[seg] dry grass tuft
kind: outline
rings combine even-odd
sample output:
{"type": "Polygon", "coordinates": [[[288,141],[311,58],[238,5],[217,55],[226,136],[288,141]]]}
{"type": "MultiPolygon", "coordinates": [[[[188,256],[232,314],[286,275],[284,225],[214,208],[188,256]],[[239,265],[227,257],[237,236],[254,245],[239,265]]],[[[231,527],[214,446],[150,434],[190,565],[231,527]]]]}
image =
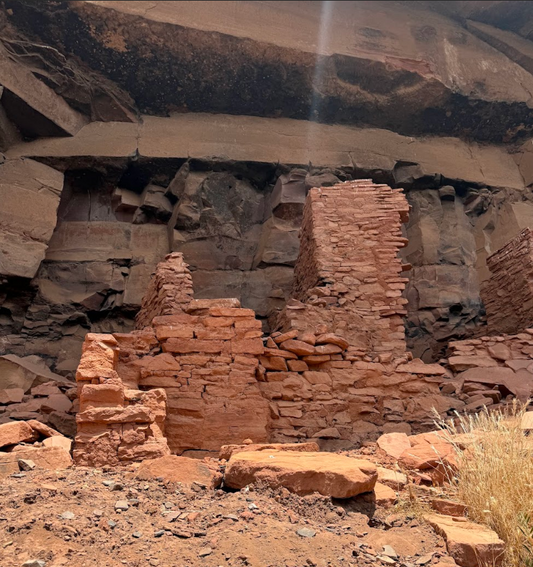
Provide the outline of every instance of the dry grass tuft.
{"type": "Polygon", "coordinates": [[[527,406],[517,402],[504,411],[494,411],[489,413],[486,409],[477,415],[457,416],[455,423],[439,422],[439,427],[446,431],[457,452],[458,471],[450,480],[457,497],[468,506],[470,519],[486,525],[495,531],[506,544],[506,555],[504,565],[508,567],[533,567],[533,438],[525,436],[520,427],[521,418],[527,406]],[[466,444],[459,445],[454,435],[470,434],[466,444]]]}

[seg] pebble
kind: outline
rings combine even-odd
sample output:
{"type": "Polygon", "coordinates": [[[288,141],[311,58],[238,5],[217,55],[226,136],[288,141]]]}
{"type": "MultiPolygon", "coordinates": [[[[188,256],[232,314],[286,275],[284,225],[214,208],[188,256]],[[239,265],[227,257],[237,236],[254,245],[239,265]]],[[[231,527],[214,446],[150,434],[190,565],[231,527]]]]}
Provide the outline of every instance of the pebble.
{"type": "Polygon", "coordinates": [[[99,517],[103,516],[104,512],[102,510],[96,509],[94,510],[93,511],[93,515],[97,517],[99,517]]]}
{"type": "Polygon", "coordinates": [[[222,517],[225,519],[230,519],[234,521],[238,521],[239,518],[235,515],[233,514],[229,514],[222,517]]]}
{"type": "Polygon", "coordinates": [[[44,567],[46,566],[46,562],[43,560],[29,560],[24,563],[23,562],[23,567],[44,567]]]}
{"type": "Polygon", "coordinates": [[[115,504],[115,510],[120,510],[125,511],[129,509],[129,505],[128,502],[123,500],[124,501],[117,501],[115,504]]]}
{"type": "Polygon", "coordinates": [[[197,555],[200,557],[205,557],[210,555],[214,552],[213,551],[210,547],[204,549],[197,555]]]}
{"type": "Polygon", "coordinates": [[[299,536],[307,538],[311,538],[315,536],[316,534],[317,533],[313,530],[308,528],[301,528],[296,532],[299,536]]]}
{"type": "Polygon", "coordinates": [[[132,537],[137,538],[141,538],[142,536],[142,532],[137,531],[132,533],[132,537]]]}
{"type": "Polygon", "coordinates": [[[36,465],[32,460],[28,459],[19,459],[18,462],[19,468],[23,471],[30,471],[34,469],[35,469],[36,465]]]}
{"type": "Polygon", "coordinates": [[[383,563],[391,565],[396,563],[396,560],[390,557],[383,555],[377,557],[383,563]]]}
{"type": "Polygon", "coordinates": [[[111,491],[121,491],[124,489],[124,485],[120,483],[112,483],[110,486],[111,491]]]}
{"type": "Polygon", "coordinates": [[[108,526],[112,529],[116,527],[117,523],[115,521],[111,520],[108,521],[108,526]]]}
{"type": "Polygon", "coordinates": [[[26,474],[23,472],[19,472],[21,473],[14,473],[10,476],[13,478],[22,478],[26,477],[26,474]]]}
{"type": "Polygon", "coordinates": [[[72,520],[75,518],[75,514],[74,513],[70,511],[66,511],[60,515],[60,518],[66,520],[72,520]]]}
{"type": "Polygon", "coordinates": [[[113,481],[109,480],[106,480],[102,481],[102,483],[103,485],[108,487],[113,485],[114,483],[113,481]]]}
{"type": "Polygon", "coordinates": [[[251,504],[250,503],[248,507],[249,509],[250,510],[254,510],[258,509],[258,506],[256,504],[252,503],[251,504]]]}
{"type": "Polygon", "coordinates": [[[161,537],[165,534],[165,530],[159,530],[155,532],[154,533],[154,537],[157,537],[155,538],[161,537]]]}
{"type": "Polygon", "coordinates": [[[382,554],[391,558],[396,559],[398,558],[398,555],[392,546],[388,545],[384,545],[386,546],[383,546],[382,554]]]}

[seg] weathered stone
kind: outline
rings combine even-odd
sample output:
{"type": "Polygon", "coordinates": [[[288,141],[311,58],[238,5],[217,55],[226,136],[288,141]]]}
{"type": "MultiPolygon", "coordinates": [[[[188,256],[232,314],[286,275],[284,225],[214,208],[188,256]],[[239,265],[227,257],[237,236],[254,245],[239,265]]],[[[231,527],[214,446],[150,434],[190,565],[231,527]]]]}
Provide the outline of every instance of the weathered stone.
{"type": "Polygon", "coordinates": [[[61,470],[69,467],[73,464],[69,453],[63,448],[57,447],[30,447],[22,449],[9,453],[0,453],[0,465],[13,462],[18,463],[19,460],[24,459],[30,460],[34,462],[37,468],[49,470],[61,470]]]}
{"type": "Polygon", "coordinates": [[[378,446],[389,455],[397,459],[408,449],[412,446],[406,433],[388,433],[379,437],[377,441],[378,446]]]}
{"type": "Polygon", "coordinates": [[[448,552],[461,567],[477,567],[482,564],[498,566],[502,563],[505,546],[504,542],[500,540],[495,532],[483,526],[469,522],[457,522],[449,516],[427,515],[424,519],[445,539],[448,552]]]}
{"type": "Polygon", "coordinates": [[[452,444],[444,442],[432,443],[421,443],[404,451],[399,458],[399,463],[407,468],[423,470],[435,468],[449,455],[455,452],[452,444]]]}
{"type": "Polygon", "coordinates": [[[243,452],[248,452],[252,451],[256,452],[261,451],[285,451],[308,452],[317,452],[320,450],[316,442],[304,442],[302,443],[271,443],[259,444],[227,445],[222,446],[219,453],[219,459],[224,460],[229,460],[233,454],[237,454],[243,452]]]}
{"type": "Polygon", "coordinates": [[[211,489],[216,488],[221,481],[221,475],[201,461],[184,457],[170,455],[161,458],[142,462],[136,473],[136,477],[141,480],[150,480],[158,478],[162,478],[166,481],[179,483],[190,488],[193,483],[199,483],[211,489]]]}
{"type": "Polygon", "coordinates": [[[262,481],[274,488],[282,486],[293,492],[304,494],[318,492],[324,495],[339,498],[348,498],[373,489],[377,480],[377,471],[375,465],[367,461],[326,453],[280,451],[241,452],[231,457],[226,468],[224,479],[226,485],[233,488],[242,488],[256,481],[262,481]]]}
{"type": "Polygon", "coordinates": [[[18,421],[16,422],[0,424],[0,447],[4,447],[18,444],[24,442],[31,442],[37,440],[37,435],[30,425],[23,421],[18,421]]]}

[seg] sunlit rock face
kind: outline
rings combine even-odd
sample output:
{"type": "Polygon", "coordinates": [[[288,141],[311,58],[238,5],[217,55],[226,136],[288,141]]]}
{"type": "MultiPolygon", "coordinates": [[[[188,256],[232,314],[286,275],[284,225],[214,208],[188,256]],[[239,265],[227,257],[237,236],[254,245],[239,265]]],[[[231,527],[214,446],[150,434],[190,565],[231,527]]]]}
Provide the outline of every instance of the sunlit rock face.
{"type": "Polygon", "coordinates": [[[475,336],[486,324],[479,288],[488,277],[487,258],[533,222],[530,186],[533,182],[531,94],[533,90],[528,11],[522,2],[451,3],[431,2],[280,3],[276,2],[86,2],[66,3],[6,0],[1,10],[0,81],[0,192],[4,197],[0,227],[0,351],[21,356],[38,354],[58,373],[74,373],[86,332],[129,332],[156,264],[170,251],[185,253],[198,298],[237,296],[245,308],[253,308],[268,331],[291,295],[304,199],[310,189],[362,178],[403,188],[413,211],[404,232],[411,243],[401,252],[407,278],[407,346],[426,361],[438,360],[450,340],[475,336]]]}

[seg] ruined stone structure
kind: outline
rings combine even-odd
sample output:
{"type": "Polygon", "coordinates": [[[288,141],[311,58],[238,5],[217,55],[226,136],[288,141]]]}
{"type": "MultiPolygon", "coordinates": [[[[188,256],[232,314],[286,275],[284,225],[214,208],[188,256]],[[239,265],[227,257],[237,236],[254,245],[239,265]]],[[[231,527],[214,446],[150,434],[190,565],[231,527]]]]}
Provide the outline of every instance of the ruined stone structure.
{"type": "Polygon", "coordinates": [[[190,276],[180,253],[170,254],[154,273],[137,319],[140,329],[129,334],[88,335],[77,375],[80,397],[77,461],[90,464],[134,460],[168,450],[178,454],[188,450],[217,451],[221,445],[250,438],[256,441],[332,440],[349,445],[381,431],[416,430],[431,423],[433,406],[444,412],[458,405],[456,400],[439,395],[444,368],[416,361],[407,353],[401,317],[404,301],[400,295],[406,279],[400,277],[401,265],[396,252],[406,243],[400,232],[401,221],[407,218],[408,206],[402,192],[364,180],[309,191],[302,228],[302,247],[296,270],[295,299],[281,316],[283,329],[262,340],[261,324],[252,310],[241,308],[237,299],[192,300],[190,276]],[[130,445],[134,435],[138,440],[136,448],[130,445]]]}
{"type": "Polygon", "coordinates": [[[320,3],[241,2],[234,4],[159,2],[33,2],[6,0],[0,9],[0,195],[4,205],[0,214],[0,355],[40,356],[52,371],[73,378],[86,333],[131,332],[152,272],[168,252],[182,252],[189,262],[196,298],[236,297],[261,319],[265,331],[271,331],[291,296],[304,198],[308,189],[365,178],[404,190],[412,211],[403,233],[410,243],[400,251],[406,270],[406,342],[413,355],[431,363],[443,356],[449,342],[483,334],[485,321],[479,287],[490,276],[486,259],[533,222],[532,111],[529,105],[533,89],[526,3],[506,2],[511,17],[502,18],[497,3],[467,8],[461,3],[423,2],[359,2],[331,4],[326,26],[320,3]]]}
{"type": "Polygon", "coordinates": [[[533,232],[528,228],[523,230],[520,234],[487,259],[487,264],[491,274],[489,279],[484,282],[481,292],[487,314],[487,326],[489,334],[506,334],[518,332],[533,326],[533,232]]]}

